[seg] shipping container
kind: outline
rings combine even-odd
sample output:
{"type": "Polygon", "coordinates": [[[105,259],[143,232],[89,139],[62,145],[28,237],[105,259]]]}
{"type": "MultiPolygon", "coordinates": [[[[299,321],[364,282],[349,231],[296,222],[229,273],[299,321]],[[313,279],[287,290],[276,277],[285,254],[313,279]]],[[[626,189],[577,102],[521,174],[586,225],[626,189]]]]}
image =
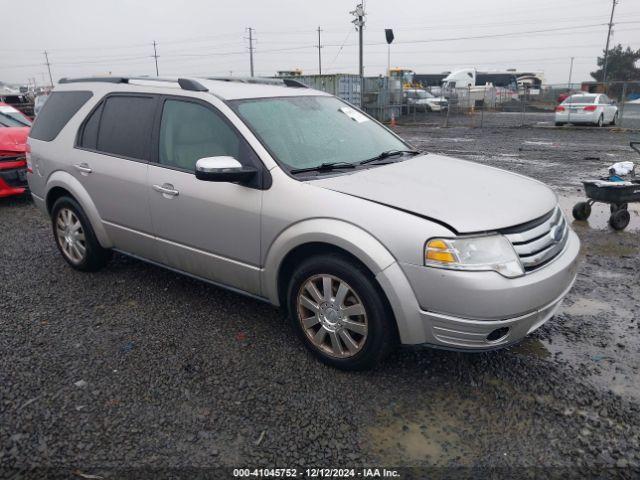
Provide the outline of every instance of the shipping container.
{"type": "Polygon", "coordinates": [[[361,107],[360,80],[360,76],[353,74],[329,74],[327,75],[299,75],[288,77],[278,77],[281,78],[290,78],[306,85],[311,88],[326,92],[336,96],[356,106],[361,107]]]}

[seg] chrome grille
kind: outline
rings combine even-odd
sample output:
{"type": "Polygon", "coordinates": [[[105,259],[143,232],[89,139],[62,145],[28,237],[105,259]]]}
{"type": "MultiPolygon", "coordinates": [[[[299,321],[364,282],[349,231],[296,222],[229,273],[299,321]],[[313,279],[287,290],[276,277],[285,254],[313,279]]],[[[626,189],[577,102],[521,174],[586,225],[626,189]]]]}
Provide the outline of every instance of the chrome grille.
{"type": "Polygon", "coordinates": [[[566,220],[558,206],[552,212],[536,222],[531,222],[521,227],[515,227],[503,231],[504,235],[512,244],[526,271],[531,271],[539,268],[553,259],[563,250],[567,242],[569,229],[566,220]]]}

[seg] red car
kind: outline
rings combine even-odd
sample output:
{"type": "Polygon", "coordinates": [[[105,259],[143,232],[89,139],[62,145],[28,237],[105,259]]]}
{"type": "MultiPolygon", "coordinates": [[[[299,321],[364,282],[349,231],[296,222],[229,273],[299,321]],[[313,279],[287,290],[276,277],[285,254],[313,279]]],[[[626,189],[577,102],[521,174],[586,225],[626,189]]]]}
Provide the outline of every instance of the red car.
{"type": "Polygon", "coordinates": [[[10,105],[0,102],[0,198],[23,194],[27,189],[26,172],[27,137],[32,123],[30,119],[10,105]]]}

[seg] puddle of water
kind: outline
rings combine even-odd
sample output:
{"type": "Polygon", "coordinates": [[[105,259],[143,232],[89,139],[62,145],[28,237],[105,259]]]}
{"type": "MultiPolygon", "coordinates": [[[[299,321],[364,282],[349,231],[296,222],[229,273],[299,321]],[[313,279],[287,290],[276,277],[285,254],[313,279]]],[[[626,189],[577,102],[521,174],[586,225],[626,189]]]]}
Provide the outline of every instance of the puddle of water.
{"type": "Polygon", "coordinates": [[[627,279],[632,275],[622,273],[605,270],[598,270],[594,272],[593,271],[593,275],[599,278],[610,280],[620,280],[627,279]]]}
{"type": "MultiPolygon", "coordinates": [[[[572,214],[572,209],[576,203],[587,201],[586,196],[567,195],[559,195],[559,203],[569,221],[575,229],[588,228],[603,230],[608,230],[613,233],[617,233],[609,226],[610,206],[604,203],[597,203],[593,204],[590,216],[586,221],[575,221],[572,214]]],[[[629,203],[628,208],[631,218],[629,225],[625,228],[624,232],[640,232],[640,203],[629,203]]]]}
{"type": "Polygon", "coordinates": [[[574,325],[590,330],[595,328],[599,333],[594,338],[587,341],[568,338],[563,335],[555,335],[549,339],[539,340],[542,346],[553,358],[579,367],[585,365],[588,369],[588,380],[602,390],[610,390],[619,395],[640,400],[640,366],[636,343],[633,339],[636,334],[633,322],[635,315],[633,311],[618,306],[614,299],[610,302],[580,296],[572,302],[567,298],[559,310],[562,314],[577,318],[573,320],[574,325]],[[630,325],[634,327],[632,331],[628,330],[630,325]]]}
{"type": "Polygon", "coordinates": [[[629,331],[629,325],[633,325],[634,312],[611,303],[591,298],[582,297],[572,301],[566,299],[560,309],[560,313],[573,317],[578,317],[574,324],[588,329],[595,328],[602,330],[602,335],[587,341],[567,337],[559,333],[546,340],[528,336],[519,344],[509,349],[514,353],[553,362],[567,363],[577,368],[586,368],[585,372],[587,381],[602,391],[611,391],[616,395],[640,401],[640,360],[635,342],[632,338],[636,333],[629,331]]]}
{"type": "Polygon", "coordinates": [[[472,142],[476,140],[472,138],[452,138],[443,137],[436,139],[440,141],[451,142],[472,142]]]}
{"type": "Polygon", "coordinates": [[[542,341],[536,338],[532,337],[527,337],[521,342],[515,346],[510,349],[512,352],[523,355],[541,358],[544,359],[551,357],[551,353],[549,351],[542,342],[542,341]]]}
{"type": "Polygon", "coordinates": [[[602,301],[588,298],[581,298],[567,306],[566,304],[561,306],[561,311],[570,315],[597,315],[611,309],[610,305],[602,301]]]}
{"type": "Polygon", "coordinates": [[[395,416],[385,415],[377,421],[375,425],[369,428],[367,434],[367,440],[370,444],[375,455],[379,457],[381,462],[391,465],[401,465],[412,466],[423,465],[444,466],[455,460],[456,465],[464,464],[465,458],[461,446],[461,439],[455,432],[457,426],[452,419],[441,414],[437,416],[428,414],[424,411],[411,411],[411,420],[395,416]]]}
{"type": "Polygon", "coordinates": [[[589,382],[601,390],[606,391],[611,391],[619,396],[629,398],[636,402],[640,399],[640,377],[637,362],[631,362],[631,358],[637,357],[637,352],[631,352],[632,345],[628,344],[626,349],[619,350],[610,345],[600,348],[592,344],[577,343],[560,335],[553,337],[552,343],[546,340],[541,340],[545,347],[557,360],[566,361],[573,365],[588,367],[589,373],[587,378],[589,382]],[[629,366],[630,362],[635,364],[629,366]]]}

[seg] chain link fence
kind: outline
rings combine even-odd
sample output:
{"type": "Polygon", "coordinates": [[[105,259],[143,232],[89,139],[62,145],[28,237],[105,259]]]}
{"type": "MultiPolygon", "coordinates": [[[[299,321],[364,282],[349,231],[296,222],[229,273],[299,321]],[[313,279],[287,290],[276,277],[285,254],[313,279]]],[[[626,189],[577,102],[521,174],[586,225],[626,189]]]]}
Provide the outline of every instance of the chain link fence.
{"type": "Polygon", "coordinates": [[[618,112],[617,128],[640,129],[640,81],[619,82],[614,81],[606,83],[586,82],[579,85],[545,85],[539,89],[522,88],[518,93],[504,88],[486,87],[477,87],[444,92],[438,86],[424,89],[435,97],[446,96],[448,108],[435,109],[427,105],[419,105],[408,103],[406,97],[391,94],[385,91],[386,84],[379,82],[377,86],[373,83],[365,85],[365,99],[375,97],[376,102],[364,102],[364,109],[378,120],[385,122],[393,121],[402,124],[426,124],[431,126],[485,128],[537,126],[554,126],[555,109],[568,96],[579,93],[603,93],[615,102],[618,112]]]}

